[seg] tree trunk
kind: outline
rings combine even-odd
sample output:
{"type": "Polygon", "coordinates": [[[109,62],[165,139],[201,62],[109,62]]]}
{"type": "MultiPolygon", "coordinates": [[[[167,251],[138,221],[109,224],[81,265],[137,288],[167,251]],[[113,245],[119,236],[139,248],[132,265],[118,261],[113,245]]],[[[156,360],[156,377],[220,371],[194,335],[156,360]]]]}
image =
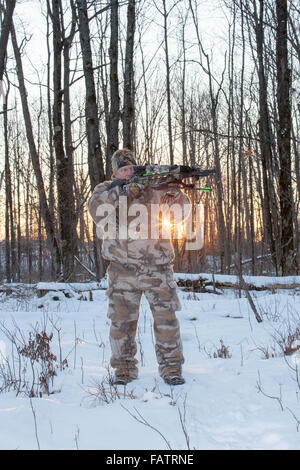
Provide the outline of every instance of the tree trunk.
{"type": "Polygon", "coordinates": [[[263,204],[265,224],[268,240],[273,261],[277,274],[278,272],[278,265],[280,257],[280,249],[276,232],[274,220],[275,211],[271,207],[276,205],[274,193],[274,179],[272,165],[272,142],[270,125],[268,99],[267,84],[264,65],[264,5],[263,0],[259,0],[260,7],[259,18],[255,10],[255,28],[258,64],[259,92],[259,110],[260,114],[259,125],[259,133],[261,149],[261,153],[263,176],[263,187],[264,191],[263,204]]]}
{"type": "Polygon", "coordinates": [[[224,194],[222,182],[220,157],[221,155],[218,134],[218,118],[217,113],[219,94],[222,84],[219,85],[219,89],[217,93],[215,93],[213,83],[214,83],[209,56],[205,53],[200,36],[197,17],[193,8],[191,0],[189,0],[190,9],[192,13],[195,28],[198,42],[200,61],[204,55],[206,63],[204,68],[201,62],[201,66],[208,76],[208,82],[210,102],[210,114],[212,126],[212,131],[214,136],[213,145],[214,163],[216,171],[217,211],[218,237],[220,264],[221,273],[225,271],[225,264],[228,264],[229,251],[226,247],[226,233],[223,207],[224,199],[223,194],[224,194]]]}
{"type": "Polygon", "coordinates": [[[180,111],[181,119],[181,132],[182,154],[182,159],[183,165],[187,165],[187,144],[186,121],[186,52],[185,35],[186,19],[187,18],[183,19],[182,31],[181,42],[182,40],[183,63],[182,67],[181,88],[181,107],[180,111]]]}
{"type": "Polygon", "coordinates": [[[54,222],[51,217],[47,200],[43,178],[41,171],[39,157],[37,152],[33,134],[31,119],[27,99],[27,94],[26,90],[21,57],[20,51],[17,42],[14,27],[12,24],[11,34],[15,57],[17,67],[16,67],[18,79],[24,119],[28,144],[30,152],[30,155],[35,175],[42,213],[51,253],[54,261],[55,271],[56,276],[59,276],[61,262],[59,246],[55,234],[55,229],[54,222]]]}
{"type": "Polygon", "coordinates": [[[69,86],[69,53],[75,30],[75,18],[73,14],[71,30],[69,37],[65,37],[65,32],[63,24],[61,0],[52,0],[53,47],[53,56],[54,60],[53,69],[53,88],[54,92],[53,113],[54,144],[56,159],[57,184],[58,209],[60,224],[60,232],[63,274],[63,280],[68,281],[74,279],[74,260],[76,241],[76,221],[74,203],[74,181],[72,157],[73,153],[71,129],[69,86]],[[64,87],[62,90],[62,51],[64,59],[64,87]],[[62,106],[64,103],[64,129],[62,118],[62,106]]]}
{"type": "Polygon", "coordinates": [[[277,80],[277,97],[278,119],[277,140],[280,166],[279,183],[280,210],[281,222],[281,248],[282,252],[281,261],[281,269],[282,275],[294,274],[296,269],[296,259],[293,242],[294,236],[292,201],[291,160],[291,119],[290,90],[290,71],[288,63],[287,30],[287,21],[288,17],[287,6],[287,0],[276,0],[276,14],[277,18],[276,41],[276,58],[277,80]]]}
{"type": "Polygon", "coordinates": [[[16,2],[16,0],[6,0],[7,7],[5,11],[3,21],[1,25],[0,48],[0,82],[2,81],[4,73],[5,67],[5,61],[8,41],[9,35],[13,22],[13,14],[16,2]]]}
{"type": "Polygon", "coordinates": [[[135,22],[135,0],[129,0],[127,12],[127,33],[125,57],[124,87],[124,95],[123,118],[123,147],[133,150],[133,130],[134,108],[134,103],[133,70],[134,64],[133,60],[134,46],[135,22]]]}
{"type": "MultiPolygon", "coordinates": [[[[49,180],[48,201],[50,214],[53,221],[55,223],[55,181],[55,161],[53,141],[52,109],[51,98],[51,62],[50,39],[50,26],[49,15],[47,15],[47,29],[46,33],[47,51],[47,109],[49,132],[49,144],[48,142],[49,150],[49,180]]],[[[52,257],[50,261],[51,278],[56,279],[55,268],[52,257]]],[[[57,233],[56,223],[54,228],[57,233]]]]}
{"type": "Polygon", "coordinates": [[[95,186],[104,180],[103,156],[101,147],[99,125],[98,111],[96,97],[91,46],[89,24],[87,9],[87,4],[86,0],[77,0],[76,2],[77,6],[79,30],[83,64],[84,78],[85,78],[86,94],[85,110],[86,116],[86,126],[88,146],[88,160],[89,174],[91,185],[91,189],[93,190],[95,186]]]}
{"type": "MultiPolygon", "coordinates": [[[[87,4],[86,0],[77,0],[78,21],[80,37],[86,92],[86,102],[85,106],[87,138],[88,142],[88,159],[89,175],[92,191],[97,184],[104,181],[105,177],[104,173],[103,156],[100,140],[100,135],[98,111],[93,66],[88,14],[87,9],[87,4]]],[[[94,240],[93,238],[96,275],[98,280],[105,274],[105,263],[101,256],[98,238],[93,228],[94,240]]],[[[106,172],[109,170],[106,167],[106,172]]]]}
{"type": "Polygon", "coordinates": [[[5,171],[5,270],[6,282],[10,283],[12,279],[11,262],[11,254],[10,231],[10,218],[11,196],[11,179],[9,158],[8,137],[8,131],[7,108],[7,94],[5,100],[3,107],[4,121],[4,131],[5,171]]]}
{"type": "Polygon", "coordinates": [[[172,136],[172,125],[171,102],[171,95],[170,72],[169,58],[168,43],[168,27],[167,23],[168,15],[166,8],[166,0],[163,0],[163,7],[164,29],[164,43],[165,47],[166,69],[166,81],[167,103],[167,113],[168,129],[168,133],[169,151],[170,165],[174,165],[173,137],[172,136]]]}
{"type": "Polygon", "coordinates": [[[118,31],[119,27],[118,12],[119,4],[118,0],[111,0],[111,17],[110,21],[111,25],[111,29],[109,53],[110,61],[110,105],[109,122],[107,140],[106,165],[106,176],[110,177],[112,172],[111,165],[111,155],[118,149],[119,143],[119,138],[118,134],[119,130],[119,113],[120,115],[119,106],[119,92],[118,69],[118,31]]]}

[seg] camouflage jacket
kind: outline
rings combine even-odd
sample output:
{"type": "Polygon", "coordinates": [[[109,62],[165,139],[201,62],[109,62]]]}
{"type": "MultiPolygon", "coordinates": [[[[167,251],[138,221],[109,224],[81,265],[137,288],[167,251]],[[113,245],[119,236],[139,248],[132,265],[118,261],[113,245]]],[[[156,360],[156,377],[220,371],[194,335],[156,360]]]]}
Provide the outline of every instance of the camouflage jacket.
{"type": "Polygon", "coordinates": [[[191,208],[190,200],[183,192],[176,188],[169,190],[155,190],[150,187],[140,187],[140,194],[134,198],[119,186],[110,187],[112,180],[97,185],[88,203],[89,212],[97,226],[97,235],[102,238],[102,255],[105,259],[123,264],[144,265],[163,265],[174,261],[174,252],[169,236],[161,236],[161,231],[156,227],[161,227],[162,222],[156,211],[161,208],[163,213],[175,204],[180,210],[180,216],[178,220],[174,214],[174,223],[179,222],[186,217],[191,208]],[[137,222],[136,214],[143,215],[142,219],[138,217],[141,222],[138,226],[143,233],[143,237],[137,238],[138,231],[130,230],[132,223],[137,222]],[[104,231],[103,220],[116,226],[116,230],[109,235],[104,231]],[[109,207],[115,208],[110,212],[109,207]]]}

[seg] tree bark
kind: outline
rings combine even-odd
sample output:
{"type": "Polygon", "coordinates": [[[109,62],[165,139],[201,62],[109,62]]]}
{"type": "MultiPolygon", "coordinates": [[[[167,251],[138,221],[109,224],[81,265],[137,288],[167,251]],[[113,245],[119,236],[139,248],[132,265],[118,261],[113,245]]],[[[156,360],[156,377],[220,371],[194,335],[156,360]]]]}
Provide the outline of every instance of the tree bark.
{"type": "Polygon", "coordinates": [[[8,138],[8,130],[7,107],[7,94],[3,105],[4,123],[4,141],[5,163],[5,270],[6,282],[9,283],[12,281],[11,256],[11,248],[10,237],[11,233],[10,226],[10,219],[12,203],[11,178],[9,157],[8,138]]]}
{"type": "Polygon", "coordinates": [[[168,14],[166,8],[166,0],[163,0],[163,7],[164,29],[164,43],[165,47],[166,69],[166,81],[167,103],[167,113],[168,129],[168,133],[169,151],[170,165],[174,165],[173,135],[172,128],[171,98],[171,94],[170,73],[169,56],[168,43],[168,26],[167,22],[168,18],[168,14]]]}
{"type": "Polygon", "coordinates": [[[281,261],[281,269],[282,275],[294,274],[296,269],[296,254],[294,251],[294,233],[292,203],[291,158],[291,116],[290,93],[290,71],[288,61],[288,51],[287,22],[288,18],[287,5],[287,0],[276,0],[276,15],[277,19],[276,38],[276,58],[277,80],[277,101],[278,117],[277,140],[280,166],[279,181],[280,214],[281,220],[281,248],[282,252],[281,261]]]}
{"type": "Polygon", "coordinates": [[[54,94],[53,107],[53,118],[54,146],[56,158],[57,184],[58,209],[60,225],[60,234],[63,274],[63,280],[68,281],[74,279],[74,257],[76,253],[76,243],[77,239],[76,228],[76,223],[77,219],[75,215],[74,194],[73,152],[71,126],[70,105],[70,83],[69,79],[70,67],[70,50],[75,32],[75,28],[76,22],[73,8],[72,22],[70,34],[66,38],[63,22],[62,5],[61,0],[52,0],[52,7],[53,43],[53,90],[54,94]],[[62,53],[64,59],[63,64],[64,77],[63,89],[62,86],[62,53]],[[63,124],[63,109],[64,111],[64,127],[63,124]]]}
{"type": "Polygon", "coordinates": [[[16,62],[17,67],[16,67],[18,79],[24,119],[28,144],[33,168],[35,175],[42,213],[51,253],[54,261],[55,271],[56,276],[59,277],[61,262],[59,245],[55,235],[55,229],[54,222],[51,217],[47,200],[43,178],[40,166],[39,156],[37,152],[33,132],[27,97],[27,92],[25,87],[25,83],[22,63],[20,51],[17,42],[14,27],[12,23],[11,35],[16,62]]]}
{"type": "Polygon", "coordinates": [[[9,36],[11,30],[13,19],[13,14],[16,2],[16,0],[7,0],[7,7],[4,13],[4,17],[3,21],[1,25],[0,48],[0,82],[2,81],[4,73],[5,67],[5,63],[7,47],[9,36]]]}
{"type": "Polygon", "coordinates": [[[111,28],[109,52],[110,62],[110,108],[107,141],[106,164],[106,176],[110,177],[112,172],[111,165],[111,155],[118,149],[119,143],[119,126],[120,108],[118,70],[118,39],[119,35],[118,31],[119,27],[118,12],[119,4],[118,0],[111,0],[111,15],[110,24],[111,28]]]}
{"type": "Polygon", "coordinates": [[[78,20],[84,75],[85,80],[86,102],[85,107],[86,127],[88,146],[88,164],[91,187],[92,191],[96,185],[104,180],[103,155],[100,140],[98,109],[97,105],[92,56],[89,23],[86,0],[76,0],[77,8],[78,20]]]}
{"type": "Polygon", "coordinates": [[[134,63],[133,59],[134,55],[134,46],[135,24],[135,0],[129,0],[127,12],[127,33],[125,57],[124,87],[124,95],[123,118],[123,147],[133,150],[133,133],[134,107],[134,100],[133,71],[134,63]]]}
{"type": "Polygon", "coordinates": [[[208,54],[205,53],[200,36],[197,17],[193,8],[191,0],[189,0],[190,9],[192,13],[195,28],[198,42],[200,61],[204,55],[206,63],[205,67],[201,64],[202,68],[208,76],[208,82],[210,102],[210,114],[212,125],[212,131],[215,137],[213,143],[214,164],[216,172],[217,211],[218,237],[220,265],[221,272],[224,272],[226,263],[228,266],[229,251],[229,247],[226,246],[226,231],[223,206],[224,200],[224,195],[221,172],[221,158],[220,145],[218,135],[218,117],[217,112],[219,96],[222,84],[220,84],[217,92],[214,91],[213,81],[213,77],[210,60],[208,54]]]}
{"type": "MultiPolygon", "coordinates": [[[[89,175],[92,191],[94,187],[105,179],[103,160],[103,154],[100,139],[100,128],[94,76],[93,64],[87,4],[86,0],[76,0],[77,8],[78,20],[82,57],[85,82],[86,100],[85,109],[86,127],[88,146],[88,159],[89,175]]],[[[98,240],[95,229],[93,229],[94,239],[93,237],[95,265],[97,279],[100,279],[105,273],[105,263],[101,256],[101,252],[100,240],[98,240]]]]}
{"type": "Polygon", "coordinates": [[[264,63],[264,4],[263,0],[259,0],[260,10],[258,15],[255,6],[254,15],[255,29],[257,52],[258,68],[259,90],[259,111],[260,115],[259,124],[259,131],[263,176],[263,187],[264,191],[263,204],[265,224],[268,242],[272,256],[273,261],[277,274],[278,272],[280,253],[280,247],[278,241],[278,235],[276,227],[276,222],[273,218],[277,216],[277,208],[275,209],[276,203],[274,193],[274,178],[272,164],[272,141],[270,125],[267,84],[264,63]]]}

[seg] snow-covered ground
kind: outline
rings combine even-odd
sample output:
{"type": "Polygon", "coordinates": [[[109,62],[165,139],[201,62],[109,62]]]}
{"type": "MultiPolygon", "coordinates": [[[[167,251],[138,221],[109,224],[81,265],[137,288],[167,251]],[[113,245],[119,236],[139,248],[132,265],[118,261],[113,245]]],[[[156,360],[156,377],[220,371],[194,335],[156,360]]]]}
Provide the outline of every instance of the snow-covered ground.
{"type": "MultiPolygon", "coordinates": [[[[245,296],[239,299],[237,291],[227,290],[224,294],[179,292],[183,309],[178,312],[186,361],[183,369],[186,385],[171,387],[163,383],[158,374],[153,342],[152,319],[147,302],[143,297],[137,341],[139,346],[140,378],[125,387],[112,388],[108,381],[110,351],[108,339],[109,322],[106,317],[106,299],[104,290],[93,290],[91,301],[88,284],[84,293],[78,286],[76,294],[67,299],[61,291],[54,300],[51,292],[40,298],[32,295],[15,297],[3,294],[0,300],[0,351],[17,367],[17,357],[12,361],[11,344],[3,330],[14,332],[15,339],[21,332],[28,341],[28,332],[46,325],[47,334],[54,333],[50,348],[58,358],[61,344],[62,359],[67,358],[68,365],[54,377],[52,393],[32,398],[8,389],[0,392],[0,449],[102,449],[135,450],[268,449],[300,449],[300,386],[297,382],[297,369],[300,359],[296,340],[292,344],[295,349],[293,354],[284,356],[279,342],[300,338],[300,292],[296,290],[250,292],[264,322],[258,324],[245,296]]],[[[22,378],[30,377],[30,368],[19,373],[22,378]]],[[[7,363],[2,359],[2,373],[7,363]]],[[[0,389],[4,386],[0,373],[0,389]]]]}

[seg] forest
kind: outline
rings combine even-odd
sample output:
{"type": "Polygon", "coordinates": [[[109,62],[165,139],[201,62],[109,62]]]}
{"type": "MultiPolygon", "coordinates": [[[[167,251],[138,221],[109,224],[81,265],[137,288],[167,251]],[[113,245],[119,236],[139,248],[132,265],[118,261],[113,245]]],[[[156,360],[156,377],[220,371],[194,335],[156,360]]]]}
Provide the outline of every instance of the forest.
{"type": "Polygon", "coordinates": [[[0,40],[0,215],[2,221],[0,239],[0,281],[5,282],[70,281],[99,280],[104,276],[106,264],[101,255],[101,244],[87,209],[88,200],[95,186],[111,177],[111,156],[116,149],[125,147],[134,151],[138,164],[180,164],[216,169],[216,174],[205,181],[213,190],[209,192],[188,192],[194,206],[198,203],[204,204],[204,247],[196,252],[185,250],[185,238],[173,240],[176,272],[199,272],[263,274],[283,276],[300,274],[300,163],[300,36],[299,3],[295,0],[85,0],[0,0],[1,35],[0,40]]]}

